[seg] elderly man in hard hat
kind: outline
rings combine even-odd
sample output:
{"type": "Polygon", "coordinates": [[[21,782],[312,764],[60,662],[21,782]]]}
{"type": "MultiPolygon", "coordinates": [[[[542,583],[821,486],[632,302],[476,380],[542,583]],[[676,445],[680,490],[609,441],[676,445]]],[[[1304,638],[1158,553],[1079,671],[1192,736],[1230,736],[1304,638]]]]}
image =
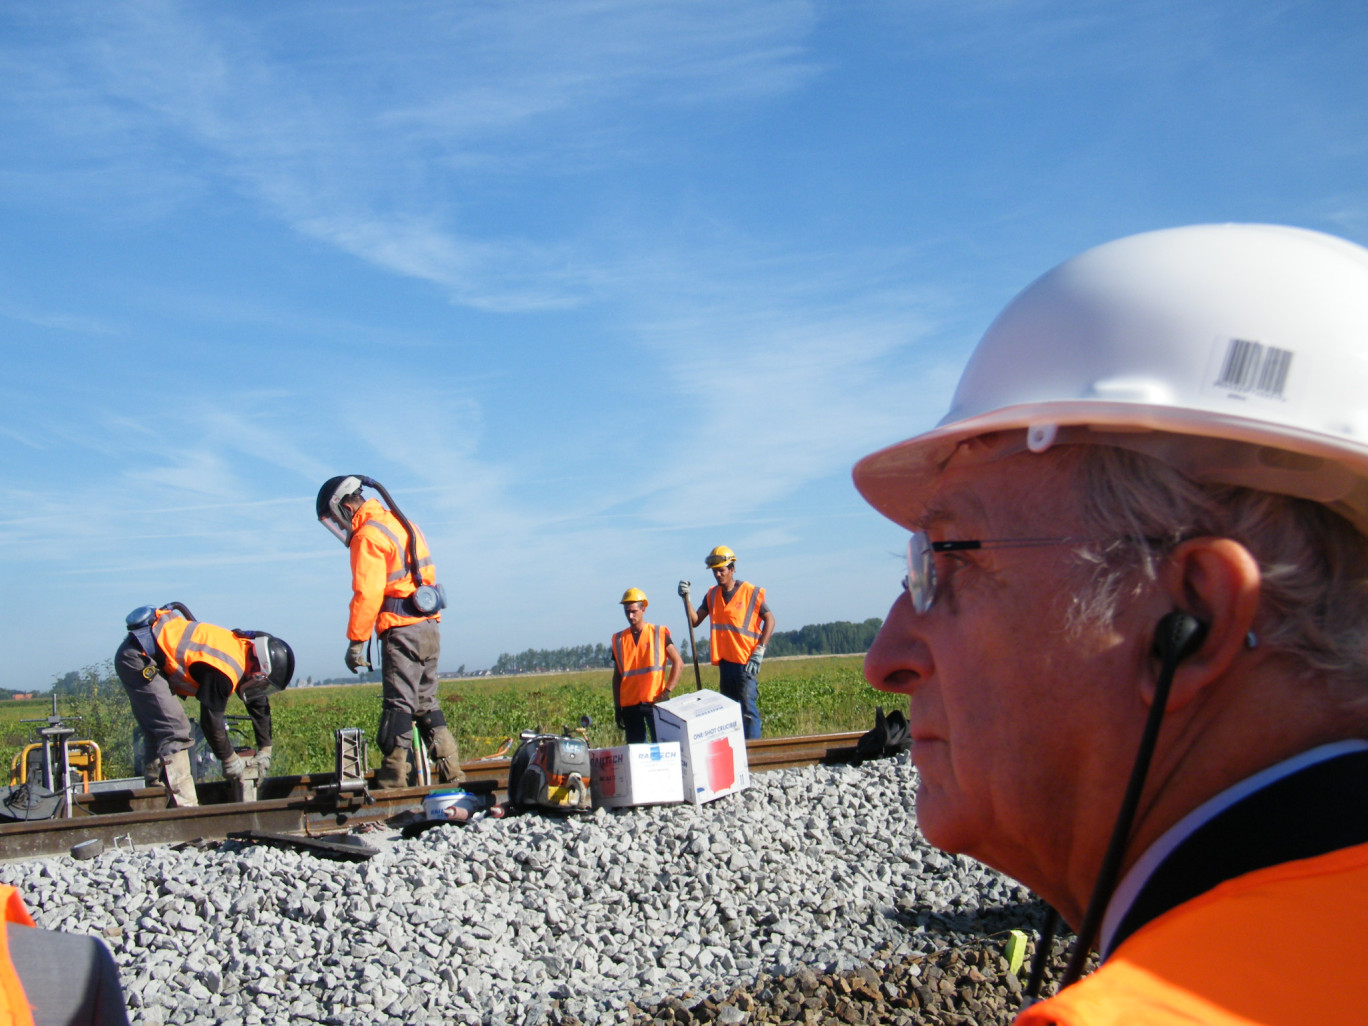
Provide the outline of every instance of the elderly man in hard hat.
{"type": "Polygon", "coordinates": [[[406,787],[415,768],[412,760],[413,728],[416,724],[441,782],[464,781],[458,746],[439,703],[437,670],[440,653],[440,611],[446,603],[425,538],[407,519],[381,483],[359,474],[329,478],[316,497],[316,513],[321,524],[349,548],[353,587],[347,629],[348,647],[343,661],[352,672],[370,669],[367,648],[372,631],[379,635],[382,664],[382,707],[377,739],[383,759],[375,781],[380,788],[406,787]],[[381,494],[388,506],[362,494],[366,486],[381,494]]]}
{"type": "Polygon", "coordinates": [[[711,660],[719,669],[720,692],[741,704],[744,736],[747,740],[761,738],[761,720],[758,705],[758,676],[766,647],[774,631],[775,619],[765,600],[765,589],[735,578],[736,555],[728,546],[716,546],[706,558],[704,563],[713,574],[716,584],[706,594],[704,603],[695,611],[690,598],[690,581],[680,581],[678,588],[693,627],[697,627],[705,617],[711,619],[710,649],[711,660]]]}
{"type": "Polygon", "coordinates": [[[199,701],[201,729],[211,749],[221,762],[225,778],[239,787],[246,773],[258,779],[266,776],[272,756],[272,720],[269,698],[290,684],[294,667],[294,653],[283,640],[261,631],[232,630],[194,619],[185,605],[175,602],[159,607],[141,606],[126,617],[127,634],[115,653],[114,668],[129,697],[134,717],[143,732],[145,748],[144,774],[149,784],[163,782],[172,806],[197,806],[198,800],[190,759],[191,726],[179,699],[194,697],[199,701]],[[228,699],[237,693],[253,722],[256,748],[250,763],[234,749],[227,730],[226,715],[228,699]]]}
{"type": "Polygon", "coordinates": [[[653,707],[657,702],[669,699],[681,673],[682,659],[667,627],[646,623],[643,617],[650,601],[641,589],[633,587],[626,590],[620,600],[629,626],[612,636],[611,649],[614,666],[612,685],[616,724],[625,731],[628,744],[656,741],[653,707]]]}
{"type": "Polygon", "coordinates": [[[1363,1023],[1362,967],[1368,956],[1368,301],[1368,250],[1315,232],[1260,225],[1217,225],[1157,231],[1106,244],[1064,263],[1021,292],[989,329],[967,365],[949,413],[937,428],[864,458],[853,471],[857,488],[880,511],[911,532],[904,588],[865,661],[873,685],[908,696],[919,827],[933,845],[977,858],[1019,879],[1047,900],[1078,933],[1079,946],[1058,995],[1021,1013],[1023,1023],[1363,1023]],[[1070,986],[1092,944],[1104,961],[1091,977],[1070,986]]]}

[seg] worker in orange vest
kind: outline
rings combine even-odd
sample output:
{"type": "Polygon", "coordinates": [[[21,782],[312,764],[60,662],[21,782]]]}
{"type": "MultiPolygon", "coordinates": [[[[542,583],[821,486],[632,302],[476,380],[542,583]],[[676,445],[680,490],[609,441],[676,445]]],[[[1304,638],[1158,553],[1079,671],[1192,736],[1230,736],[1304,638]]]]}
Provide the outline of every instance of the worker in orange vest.
{"type": "Polygon", "coordinates": [[[624,730],[628,744],[656,741],[653,707],[656,703],[669,699],[681,673],[682,657],[671,639],[668,627],[645,623],[644,614],[649,602],[643,590],[634,587],[626,590],[620,599],[629,627],[613,635],[611,646],[614,666],[612,685],[616,725],[624,730]]]}
{"type": "Polygon", "coordinates": [[[210,748],[221,762],[225,779],[240,783],[250,764],[235,749],[227,732],[226,711],[229,698],[235,693],[242,700],[253,723],[256,747],[249,767],[257,778],[266,776],[272,756],[272,728],[270,696],[287,687],[293,675],[294,655],[285,641],[261,631],[232,630],[194,619],[183,604],[176,602],[161,607],[141,606],[126,617],[128,632],[115,654],[114,665],[144,736],[144,775],[150,786],[159,781],[165,785],[171,805],[192,807],[198,804],[190,758],[191,726],[179,699],[198,698],[201,727],[210,748]]]}
{"type": "Polygon", "coordinates": [[[37,928],[15,887],[0,884],[0,1026],[34,1026],[38,1024],[57,1023],[84,1026],[127,1026],[128,1020],[117,967],[106,945],[96,937],[37,928]]]}
{"type": "Polygon", "coordinates": [[[1361,966],[1368,960],[1368,370],[1368,250],[1317,232],[1267,225],[1224,224],[1154,231],[1108,243],[1073,258],[1028,286],[995,320],[970,358],[947,416],[936,428],[867,456],[854,467],[855,486],[875,508],[910,532],[904,585],[864,662],[874,687],[907,696],[918,826],[928,842],[1011,874],[1051,904],[1078,936],[1058,994],[1023,1010],[1018,1024],[1346,1025],[1365,1021],[1361,966]],[[1269,945],[1292,941],[1315,949],[1274,960],[1269,945]],[[1091,947],[1101,952],[1100,969],[1078,981],[1091,947]]]}
{"type": "Polygon", "coordinates": [[[316,511],[321,524],[349,548],[353,588],[347,629],[348,645],[344,664],[354,672],[371,668],[366,647],[373,632],[379,635],[382,664],[382,708],[377,740],[384,759],[375,781],[382,789],[408,786],[416,768],[412,759],[413,729],[416,725],[441,782],[464,781],[457,740],[449,728],[438,698],[438,663],[440,655],[440,610],[446,606],[445,591],[439,584],[426,540],[377,481],[358,475],[332,477],[317,493],[316,511]],[[378,490],[389,506],[363,495],[363,486],[378,490]]]}
{"type": "Polygon", "coordinates": [[[694,628],[706,618],[711,618],[710,649],[712,663],[718,666],[720,692],[741,704],[744,737],[749,740],[761,737],[761,720],[758,704],[758,676],[767,645],[775,629],[775,618],[766,601],[764,588],[735,579],[736,554],[728,546],[716,546],[706,558],[705,563],[717,582],[707,593],[703,604],[695,611],[690,596],[691,582],[681,581],[678,589],[694,628]]]}

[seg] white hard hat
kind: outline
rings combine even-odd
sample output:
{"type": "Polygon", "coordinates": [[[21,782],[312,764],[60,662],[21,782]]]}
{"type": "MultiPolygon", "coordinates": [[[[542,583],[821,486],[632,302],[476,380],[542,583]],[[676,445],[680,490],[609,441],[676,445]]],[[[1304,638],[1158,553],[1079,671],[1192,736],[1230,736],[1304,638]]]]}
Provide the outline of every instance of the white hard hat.
{"type": "Polygon", "coordinates": [[[1203,482],[1241,486],[1318,501],[1336,510],[1368,534],[1368,250],[1322,232],[1270,225],[1204,225],[1149,232],[1101,245],[1058,266],[1022,291],[995,320],[968,361],[949,412],[935,429],[865,457],[853,468],[857,490],[882,513],[904,526],[915,527],[928,486],[963,442],[997,432],[993,455],[1070,443],[1106,443],[1149,453],[1203,482]]]}

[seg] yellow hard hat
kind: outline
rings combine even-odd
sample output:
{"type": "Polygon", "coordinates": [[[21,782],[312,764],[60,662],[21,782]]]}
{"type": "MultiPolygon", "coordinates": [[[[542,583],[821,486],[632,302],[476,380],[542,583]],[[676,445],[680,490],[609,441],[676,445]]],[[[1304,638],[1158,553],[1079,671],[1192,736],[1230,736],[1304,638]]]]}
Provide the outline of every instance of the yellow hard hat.
{"type": "Polygon", "coordinates": [[[626,589],[619,603],[624,605],[636,602],[640,602],[644,610],[649,604],[648,600],[643,590],[634,587],[626,589]]]}
{"type": "Polygon", "coordinates": [[[736,558],[735,553],[728,546],[716,546],[706,558],[705,563],[709,569],[715,569],[735,562],[736,558]]]}

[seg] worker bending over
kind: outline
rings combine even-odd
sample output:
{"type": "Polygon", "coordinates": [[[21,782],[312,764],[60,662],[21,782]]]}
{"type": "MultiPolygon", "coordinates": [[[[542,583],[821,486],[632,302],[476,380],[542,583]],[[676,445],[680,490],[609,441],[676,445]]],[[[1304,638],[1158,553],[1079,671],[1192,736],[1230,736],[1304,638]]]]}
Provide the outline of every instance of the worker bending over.
{"type": "Polygon", "coordinates": [[[719,667],[720,692],[741,704],[744,737],[749,740],[761,737],[761,721],[758,705],[758,676],[767,644],[774,631],[775,619],[766,602],[764,588],[735,579],[735,553],[727,546],[718,546],[706,557],[705,564],[712,572],[716,583],[707,593],[703,605],[694,610],[690,596],[690,581],[680,581],[678,589],[694,628],[705,618],[711,618],[710,648],[711,662],[719,667]]]}
{"type": "Polygon", "coordinates": [[[612,686],[616,725],[625,731],[627,744],[657,741],[652,707],[655,703],[669,699],[682,670],[682,657],[671,639],[668,627],[645,623],[644,613],[650,602],[644,592],[637,588],[629,588],[620,599],[629,627],[613,635],[611,644],[614,667],[612,686]]]}
{"type": "Polygon", "coordinates": [[[293,653],[286,643],[266,632],[233,630],[195,620],[181,602],[159,607],[138,607],[125,620],[129,632],[115,653],[115,670],[130,699],[134,716],[144,735],[145,778],[150,786],[160,781],[166,786],[171,805],[195,807],[198,803],[190,760],[191,726],[179,699],[195,696],[200,706],[200,725],[210,748],[222,764],[225,778],[239,785],[249,765],[235,750],[227,732],[226,713],[228,700],[235,692],[246,706],[254,727],[256,751],[250,767],[258,779],[268,772],[272,751],[270,696],[289,685],[294,669],[293,653]]]}
{"type": "Polygon", "coordinates": [[[854,469],[856,487],[878,510],[911,532],[904,586],[864,662],[875,687],[908,696],[918,827],[932,845],[976,858],[1016,878],[1049,902],[1076,931],[1080,942],[1058,995],[1023,1011],[1018,1024],[1362,1024],[1362,966],[1368,958],[1368,381],[1368,251],[1324,234],[1268,225],[1218,225],[1155,231],[1103,245],[1064,263],[1019,294],[987,331],[965,369],[948,415],[935,429],[866,457],[854,469]],[[1091,943],[1102,952],[1101,968],[1073,986],[1091,943]],[[1310,943],[1270,965],[1267,943],[1310,943]]]}
{"type": "Polygon", "coordinates": [[[445,591],[437,584],[435,568],[422,533],[407,520],[381,485],[370,478],[353,475],[335,477],[323,484],[316,501],[317,518],[350,550],[353,588],[347,632],[349,643],[345,657],[346,668],[355,672],[371,668],[365,650],[372,631],[379,634],[382,662],[382,707],[377,740],[384,759],[375,781],[382,788],[406,787],[410,782],[413,727],[416,723],[441,782],[464,781],[457,742],[439,705],[437,668],[440,652],[440,609],[445,606],[445,591]],[[375,499],[362,497],[362,486],[375,488],[389,502],[389,509],[375,499]]]}

